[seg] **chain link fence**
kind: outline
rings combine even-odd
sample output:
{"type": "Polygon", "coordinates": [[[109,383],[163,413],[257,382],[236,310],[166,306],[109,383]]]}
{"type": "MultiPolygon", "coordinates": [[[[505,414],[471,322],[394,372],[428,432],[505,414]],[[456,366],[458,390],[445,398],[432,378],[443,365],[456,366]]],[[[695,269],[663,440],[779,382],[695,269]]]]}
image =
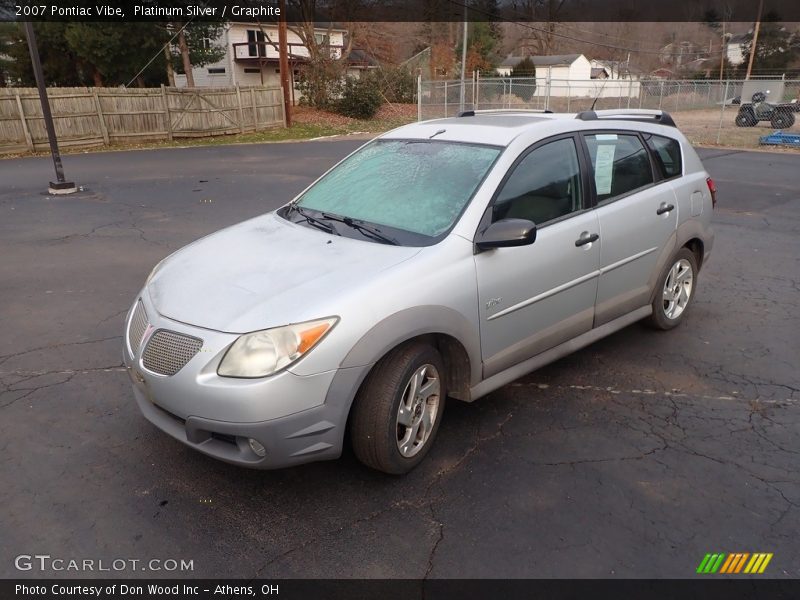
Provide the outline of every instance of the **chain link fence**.
{"type": "Polygon", "coordinates": [[[779,129],[791,133],[800,133],[800,80],[638,80],[626,79],[558,80],[541,77],[520,78],[474,77],[462,84],[457,80],[418,81],[418,119],[423,120],[457,115],[460,110],[549,110],[553,112],[575,113],[592,108],[599,109],[660,109],[670,113],[680,128],[693,144],[744,147],[757,147],[761,137],[779,129]],[[765,104],[753,105],[752,98],[758,91],[765,94],[767,103],[777,107],[772,110],[765,104]],[[783,120],[775,119],[775,115],[783,115],[783,120]]]}

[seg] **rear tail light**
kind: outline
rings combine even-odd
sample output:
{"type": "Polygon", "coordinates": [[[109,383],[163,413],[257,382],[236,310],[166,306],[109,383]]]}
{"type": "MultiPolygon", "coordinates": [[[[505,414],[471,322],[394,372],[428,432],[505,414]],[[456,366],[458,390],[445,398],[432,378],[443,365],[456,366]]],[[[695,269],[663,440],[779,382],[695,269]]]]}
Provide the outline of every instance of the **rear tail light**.
{"type": "Polygon", "coordinates": [[[712,209],[716,207],[717,200],[716,195],[717,191],[716,186],[712,178],[708,177],[706,181],[709,191],[711,195],[712,203],[712,209]]]}

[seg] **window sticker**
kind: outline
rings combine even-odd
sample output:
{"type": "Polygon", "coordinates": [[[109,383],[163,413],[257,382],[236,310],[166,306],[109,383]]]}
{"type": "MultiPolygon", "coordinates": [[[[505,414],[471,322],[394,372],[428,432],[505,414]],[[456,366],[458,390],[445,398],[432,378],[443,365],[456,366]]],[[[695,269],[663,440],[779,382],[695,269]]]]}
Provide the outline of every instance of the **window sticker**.
{"type": "Polygon", "coordinates": [[[601,144],[596,147],[595,168],[595,179],[596,193],[599,195],[606,195],[611,193],[612,177],[612,173],[616,146],[613,144],[601,144]]]}
{"type": "Polygon", "coordinates": [[[594,136],[596,140],[600,141],[617,140],[618,138],[617,134],[598,134],[594,136]]]}

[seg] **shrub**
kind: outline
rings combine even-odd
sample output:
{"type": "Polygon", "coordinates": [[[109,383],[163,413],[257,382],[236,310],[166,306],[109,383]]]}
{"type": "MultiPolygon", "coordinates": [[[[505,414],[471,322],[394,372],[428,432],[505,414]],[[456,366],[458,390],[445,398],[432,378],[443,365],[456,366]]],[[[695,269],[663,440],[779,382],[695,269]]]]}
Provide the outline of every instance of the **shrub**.
{"type": "Polygon", "coordinates": [[[530,81],[521,82],[516,86],[512,83],[514,88],[513,93],[528,103],[533,97],[536,87],[535,77],[536,73],[535,65],[530,57],[526,57],[515,66],[510,74],[511,78],[531,78],[530,81]]]}
{"type": "Polygon", "coordinates": [[[347,77],[342,90],[341,96],[335,104],[335,111],[340,114],[357,119],[368,119],[373,117],[383,102],[380,90],[373,77],[366,77],[359,79],[347,77]]]}
{"type": "Polygon", "coordinates": [[[330,109],[335,108],[337,99],[341,96],[343,89],[343,71],[341,65],[330,59],[321,58],[305,64],[296,83],[297,90],[302,94],[300,104],[323,109],[330,109]]]}
{"type": "Polygon", "coordinates": [[[368,77],[375,80],[378,87],[386,101],[394,103],[414,103],[416,92],[416,81],[414,77],[408,69],[404,67],[388,67],[369,72],[368,77]]]}

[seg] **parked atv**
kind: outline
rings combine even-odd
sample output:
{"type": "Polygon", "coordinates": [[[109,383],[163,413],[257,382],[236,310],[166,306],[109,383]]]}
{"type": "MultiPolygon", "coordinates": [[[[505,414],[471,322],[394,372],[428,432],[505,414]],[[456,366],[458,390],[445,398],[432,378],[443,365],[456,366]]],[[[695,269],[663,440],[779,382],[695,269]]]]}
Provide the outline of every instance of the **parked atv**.
{"type": "Polygon", "coordinates": [[[741,104],[734,123],[740,127],[751,127],[762,121],[769,121],[774,129],[786,129],[791,127],[795,121],[794,112],[800,111],[800,106],[795,99],[791,103],[771,104],[766,101],[769,90],[763,92],[757,92],[752,95],[752,102],[741,104]]]}

